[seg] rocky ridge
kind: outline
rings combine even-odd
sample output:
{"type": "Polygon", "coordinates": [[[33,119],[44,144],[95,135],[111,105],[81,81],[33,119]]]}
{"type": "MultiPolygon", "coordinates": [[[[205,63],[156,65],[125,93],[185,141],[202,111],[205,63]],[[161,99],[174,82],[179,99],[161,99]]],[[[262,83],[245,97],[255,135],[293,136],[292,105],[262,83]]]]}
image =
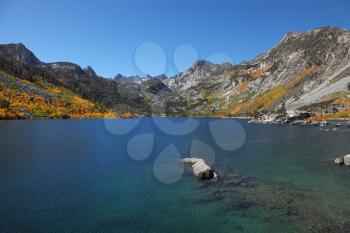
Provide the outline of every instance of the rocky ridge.
{"type": "Polygon", "coordinates": [[[304,32],[298,32],[288,33],[276,46],[252,60],[235,65],[230,63],[216,64],[201,60],[196,62],[187,70],[173,77],[166,77],[165,75],[140,77],[136,76],[128,77],[118,74],[112,79],[108,79],[98,76],[91,67],[82,68],[78,65],[67,62],[44,63],[40,60],[22,44],[0,45],[0,70],[8,74],[27,81],[38,83],[44,81],[69,90],[87,99],[112,109],[117,113],[130,112],[136,115],[169,115],[234,116],[255,117],[259,119],[270,118],[274,115],[282,122],[288,121],[288,112],[305,112],[311,116],[310,120],[322,120],[327,117],[336,118],[349,118],[350,108],[350,30],[333,27],[323,27],[304,32]]]}

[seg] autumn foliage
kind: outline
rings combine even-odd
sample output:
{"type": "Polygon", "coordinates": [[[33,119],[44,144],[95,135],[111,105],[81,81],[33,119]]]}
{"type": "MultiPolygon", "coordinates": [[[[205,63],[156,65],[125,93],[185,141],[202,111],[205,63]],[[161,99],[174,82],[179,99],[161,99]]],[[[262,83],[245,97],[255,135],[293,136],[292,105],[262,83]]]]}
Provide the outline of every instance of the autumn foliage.
{"type": "MultiPolygon", "coordinates": [[[[248,113],[249,115],[253,115],[262,109],[271,107],[274,103],[280,99],[290,90],[298,85],[306,78],[316,70],[317,66],[313,66],[305,69],[298,75],[287,83],[282,85],[279,85],[257,96],[253,99],[248,99],[245,101],[234,106],[230,113],[233,114],[238,114],[244,112],[248,113]]],[[[265,73],[264,69],[260,69],[249,75],[254,75],[255,77],[259,77],[265,73]]],[[[246,83],[240,83],[244,85],[238,87],[240,91],[246,87],[246,83]]]]}
{"type": "Polygon", "coordinates": [[[129,117],[133,116],[131,113],[120,116],[101,105],[82,98],[75,94],[63,88],[57,87],[51,84],[43,82],[41,83],[32,83],[28,81],[18,79],[11,76],[6,76],[6,82],[0,82],[0,119],[11,119],[34,118],[106,118],[129,117]]]}
{"type": "Polygon", "coordinates": [[[238,85],[238,90],[241,91],[245,90],[247,86],[247,82],[243,82],[238,85]]]}

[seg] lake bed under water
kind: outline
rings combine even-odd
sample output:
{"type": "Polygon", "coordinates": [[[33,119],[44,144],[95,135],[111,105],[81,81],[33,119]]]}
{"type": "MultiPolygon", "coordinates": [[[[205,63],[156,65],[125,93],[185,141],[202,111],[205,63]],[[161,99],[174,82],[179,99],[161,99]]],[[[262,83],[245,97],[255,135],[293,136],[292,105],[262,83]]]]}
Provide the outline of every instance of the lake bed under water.
{"type": "Polygon", "coordinates": [[[338,156],[350,153],[350,128],[343,126],[336,131],[326,131],[314,126],[251,125],[244,120],[209,118],[195,118],[190,122],[185,118],[145,118],[120,120],[45,120],[23,121],[0,121],[0,232],[116,232],[120,233],[143,232],[177,232],[320,232],[348,232],[350,225],[350,203],[348,199],[350,192],[350,168],[335,165],[333,160],[338,156]],[[189,156],[195,152],[210,159],[219,176],[219,181],[200,181],[175,162],[189,156]]]}

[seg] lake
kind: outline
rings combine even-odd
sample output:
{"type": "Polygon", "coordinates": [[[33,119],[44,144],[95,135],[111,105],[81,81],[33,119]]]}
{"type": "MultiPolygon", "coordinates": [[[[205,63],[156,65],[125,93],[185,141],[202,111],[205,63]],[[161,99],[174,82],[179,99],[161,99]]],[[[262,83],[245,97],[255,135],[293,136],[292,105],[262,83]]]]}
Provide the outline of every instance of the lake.
{"type": "Polygon", "coordinates": [[[348,232],[350,225],[350,168],[334,165],[334,157],[350,153],[350,128],[343,126],[335,131],[313,126],[252,125],[243,120],[208,118],[145,118],[118,120],[56,120],[0,121],[0,232],[40,232],[44,233],[79,232],[116,232],[120,233],[145,232],[155,233],[208,232],[285,232],[348,232]],[[200,181],[184,168],[180,158],[192,156],[205,158],[215,169],[219,176],[219,181],[200,181]]]}

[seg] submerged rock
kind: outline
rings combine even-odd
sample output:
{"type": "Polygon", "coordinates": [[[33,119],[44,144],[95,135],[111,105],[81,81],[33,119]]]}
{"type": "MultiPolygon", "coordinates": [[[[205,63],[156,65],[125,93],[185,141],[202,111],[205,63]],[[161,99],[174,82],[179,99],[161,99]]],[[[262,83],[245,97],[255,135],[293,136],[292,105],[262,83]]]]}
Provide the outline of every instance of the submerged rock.
{"type": "Polygon", "coordinates": [[[336,164],[341,165],[344,163],[344,156],[342,156],[337,158],[333,161],[336,163],[336,164]]]}
{"type": "Polygon", "coordinates": [[[217,175],[214,170],[209,166],[206,163],[203,159],[199,158],[186,158],[182,160],[183,162],[191,165],[192,169],[194,175],[202,179],[208,179],[217,178],[217,175]]]}

